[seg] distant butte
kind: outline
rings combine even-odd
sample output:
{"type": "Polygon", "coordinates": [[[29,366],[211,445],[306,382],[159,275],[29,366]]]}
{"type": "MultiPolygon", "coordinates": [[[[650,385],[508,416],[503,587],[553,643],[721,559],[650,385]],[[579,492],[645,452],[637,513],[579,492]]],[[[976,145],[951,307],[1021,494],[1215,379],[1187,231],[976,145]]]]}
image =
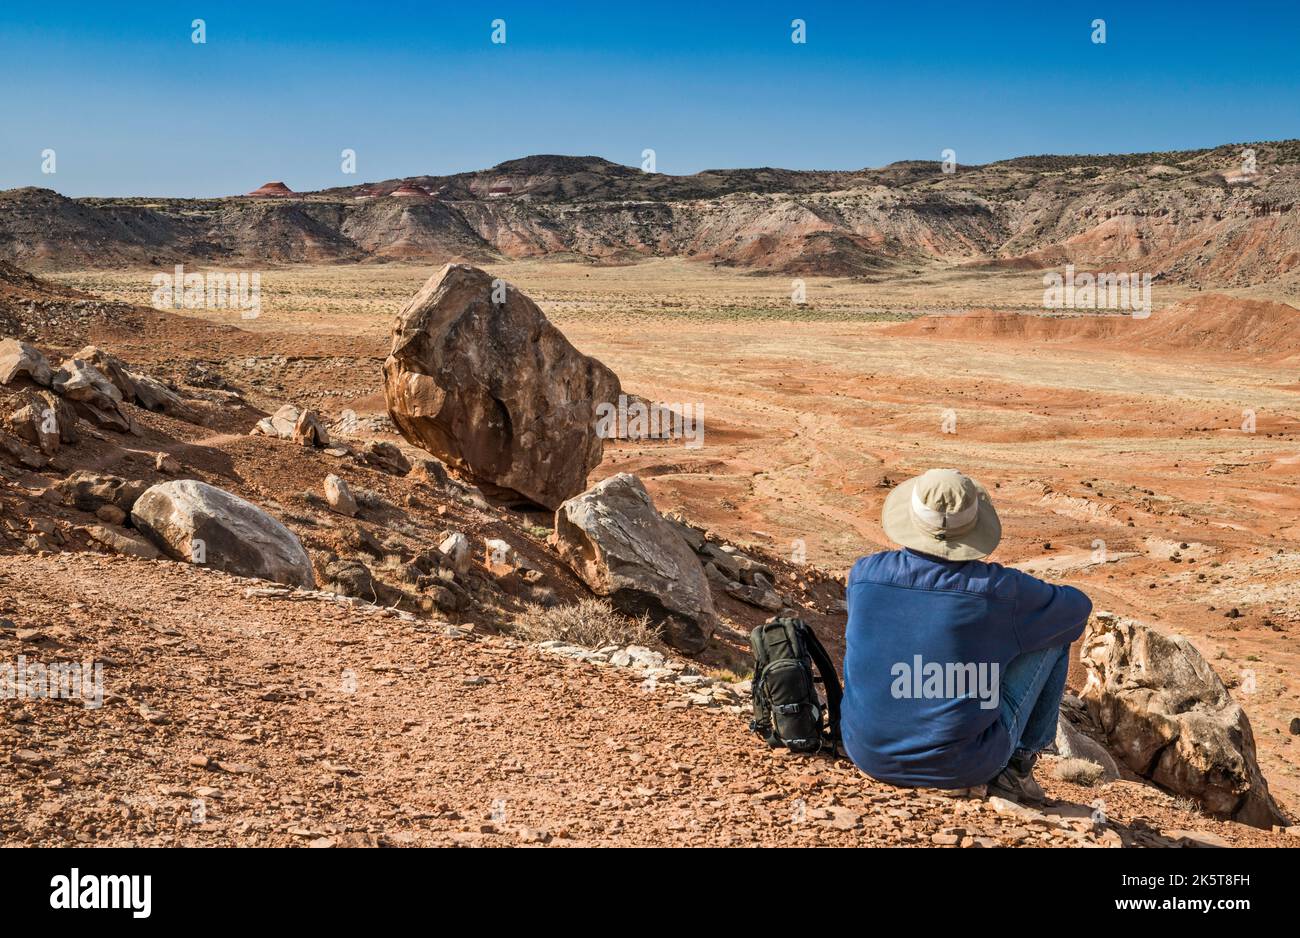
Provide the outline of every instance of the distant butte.
{"type": "Polygon", "coordinates": [[[248,193],[249,196],[258,197],[293,197],[296,193],[280,181],[276,181],[266,183],[258,188],[248,193]]]}
{"type": "Polygon", "coordinates": [[[429,191],[419,186],[411,184],[402,184],[392,191],[390,195],[396,197],[407,197],[430,198],[431,195],[429,191]]]}

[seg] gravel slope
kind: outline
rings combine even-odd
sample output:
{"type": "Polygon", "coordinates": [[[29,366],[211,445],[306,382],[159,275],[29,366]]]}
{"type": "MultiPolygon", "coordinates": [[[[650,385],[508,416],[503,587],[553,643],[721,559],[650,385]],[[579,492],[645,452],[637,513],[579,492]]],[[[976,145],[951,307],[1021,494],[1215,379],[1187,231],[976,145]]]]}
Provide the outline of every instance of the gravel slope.
{"type": "Polygon", "coordinates": [[[1172,844],[1187,830],[1202,840],[1254,845],[1294,845],[1296,838],[1203,819],[1147,786],[1124,782],[1086,790],[1048,778],[1059,821],[999,813],[989,803],[896,789],[862,777],[849,763],[767,751],[747,732],[743,716],[684,705],[673,690],[644,691],[635,671],[571,662],[504,638],[480,636],[378,610],[270,590],[265,585],[170,562],[140,562],[89,554],[0,558],[0,656],[46,662],[91,658],[105,662],[106,706],[91,711],[72,701],[0,701],[0,844],[359,845],[514,845],[921,845],[1172,844]],[[1094,804],[1102,805],[1109,823],[1093,825],[1094,804]]]}

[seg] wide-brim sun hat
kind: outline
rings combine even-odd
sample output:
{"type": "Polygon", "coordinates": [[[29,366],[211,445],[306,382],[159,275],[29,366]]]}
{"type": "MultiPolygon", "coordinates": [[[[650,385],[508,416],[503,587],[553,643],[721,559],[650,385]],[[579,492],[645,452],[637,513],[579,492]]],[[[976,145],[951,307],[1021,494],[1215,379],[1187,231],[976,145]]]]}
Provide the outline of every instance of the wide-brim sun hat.
{"type": "Polygon", "coordinates": [[[1001,539],[1001,524],[987,490],[973,479],[954,469],[931,469],[923,474],[900,483],[886,498],[882,513],[882,524],[887,537],[901,546],[944,559],[961,561],[984,559],[995,549],[1001,539]]]}

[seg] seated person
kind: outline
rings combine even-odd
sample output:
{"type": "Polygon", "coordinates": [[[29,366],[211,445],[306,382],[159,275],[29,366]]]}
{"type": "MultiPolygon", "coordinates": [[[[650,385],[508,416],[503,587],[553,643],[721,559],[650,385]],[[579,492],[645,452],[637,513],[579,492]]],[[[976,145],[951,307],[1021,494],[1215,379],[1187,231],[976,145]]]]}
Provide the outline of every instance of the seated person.
{"type": "Polygon", "coordinates": [[[884,532],[902,548],[859,558],[849,575],[842,731],[844,748],[857,766],[871,777],[900,786],[957,789],[988,784],[989,792],[1023,803],[1041,803],[1044,796],[1032,773],[1038,753],[1055,740],[1058,710],[1065,686],[1070,644],[1082,634],[1092,606],[1087,596],[1074,587],[1053,585],[1016,570],[984,561],[1000,541],[1001,525],[988,493],[980,484],[955,470],[933,469],[896,487],[882,509],[884,532]]]}

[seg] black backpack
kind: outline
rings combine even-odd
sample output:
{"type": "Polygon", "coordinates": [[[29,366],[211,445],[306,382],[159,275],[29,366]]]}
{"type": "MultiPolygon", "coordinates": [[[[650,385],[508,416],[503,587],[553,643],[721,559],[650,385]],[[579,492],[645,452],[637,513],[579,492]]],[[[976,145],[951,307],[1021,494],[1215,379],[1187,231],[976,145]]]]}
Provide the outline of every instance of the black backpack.
{"type": "Polygon", "coordinates": [[[751,630],[750,641],[755,660],[752,696],[754,717],[749,726],[773,748],[784,746],[794,752],[815,752],[825,748],[833,753],[839,741],[840,708],[842,689],[829,655],[809,626],[799,618],[777,617],[751,630]],[[815,689],[814,662],[821,677],[826,699],[824,708],[815,689]]]}

